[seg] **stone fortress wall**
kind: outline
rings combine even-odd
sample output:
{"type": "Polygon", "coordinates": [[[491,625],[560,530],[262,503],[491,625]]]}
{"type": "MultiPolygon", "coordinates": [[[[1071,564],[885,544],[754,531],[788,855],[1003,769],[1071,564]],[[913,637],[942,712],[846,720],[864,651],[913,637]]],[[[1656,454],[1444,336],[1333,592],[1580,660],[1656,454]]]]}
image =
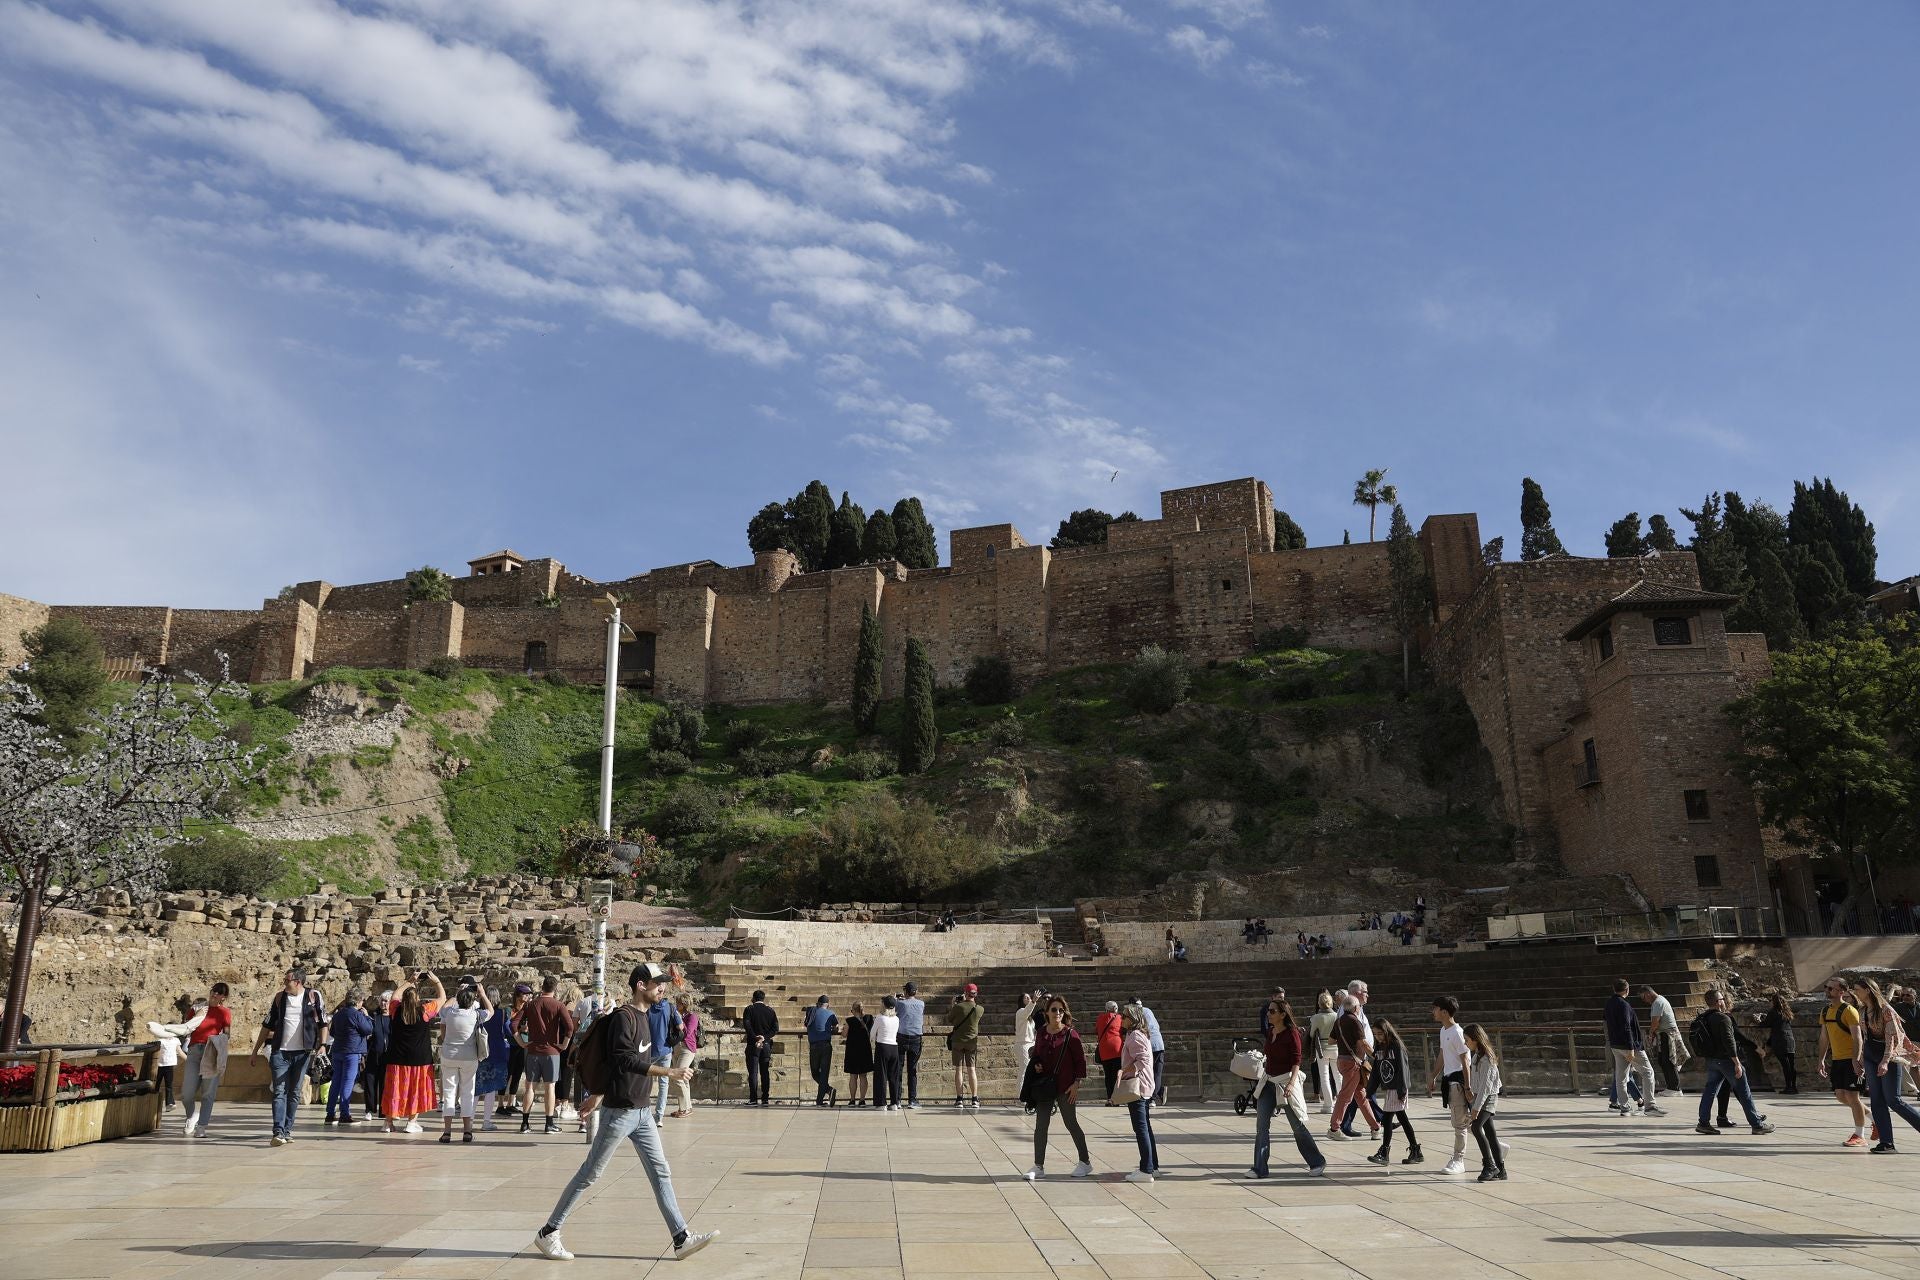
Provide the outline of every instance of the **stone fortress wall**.
{"type": "MultiPolygon", "coordinates": [[[[1151,643],[1203,660],[1239,656],[1265,631],[1298,627],[1314,644],[1391,651],[1400,646],[1390,618],[1386,542],[1276,551],[1273,491],[1261,480],[1242,479],[1163,492],[1158,519],[1110,526],[1106,545],[1059,551],[1031,544],[1009,523],[951,531],[948,565],[913,571],[893,562],[802,574],[792,553],[775,549],[734,568],[703,560],[600,583],[569,572],[559,561],[496,553],[453,582],[451,601],[407,603],[404,579],[343,586],[310,580],[254,611],[43,604],[0,595],[0,657],[17,662],[20,632],[52,616],[77,616],[98,632],[112,660],[213,675],[224,653],[234,678],[261,682],[304,677],[332,665],[420,668],[443,656],[493,670],[559,671],[595,683],[603,672],[606,598],[615,597],[635,638],[622,645],[622,682],[668,698],[714,705],[847,700],[863,609],[874,608],[884,630],[883,694],[901,692],[906,640],[925,643],[941,683],[958,682],[976,657],[1004,657],[1023,681],[1081,664],[1125,662],[1151,643]]],[[[1576,874],[1628,871],[1655,904],[1770,905],[1751,797],[1725,768],[1725,734],[1714,728],[1733,691],[1766,674],[1764,639],[1726,633],[1711,605],[1686,610],[1702,642],[1684,664],[1637,672],[1630,704],[1599,686],[1568,629],[1637,583],[1698,591],[1698,570],[1690,553],[1622,560],[1567,558],[1485,567],[1476,515],[1443,513],[1426,518],[1417,537],[1434,588],[1433,617],[1419,638],[1440,678],[1463,690],[1489,752],[1523,854],[1562,857],[1576,874]],[[1588,723],[1609,759],[1605,785],[1572,785],[1566,743],[1576,722],[1588,723]],[[1709,825],[1672,816],[1684,791],[1706,789],[1715,797],[1709,825]],[[1721,859],[1720,884],[1695,866],[1704,851],[1721,859]]]]}

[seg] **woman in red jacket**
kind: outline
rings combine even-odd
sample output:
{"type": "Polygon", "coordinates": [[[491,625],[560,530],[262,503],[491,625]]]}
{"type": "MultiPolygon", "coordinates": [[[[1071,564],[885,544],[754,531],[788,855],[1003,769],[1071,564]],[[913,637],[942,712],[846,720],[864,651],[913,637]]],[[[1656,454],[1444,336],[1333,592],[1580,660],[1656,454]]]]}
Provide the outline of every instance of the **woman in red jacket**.
{"type": "Polygon", "coordinates": [[[1085,1178],[1093,1172],[1086,1140],[1076,1114],[1077,1085],[1087,1074],[1084,1044],[1072,1024],[1072,1017],[1065,998],[1055,995],[1047,998],[1044,1026],[1039,1030],[1029,1056],[1035,1073],[1030,1088],[1035,1114],[1034,1163],[1025,1176],[1033,1182],[1043,1178],[1050,1117],[1057,1106],[1063,1122],[1075,1143],[1078,1160],[1070,1175],[1085,1178]]]}
{"type": "Polygon", "coordinates": [[[1116,1002],[1108,1001],[1104,1012],[1096,1018],[1096,1054],[1104,1074],[1106,1101],[1111,1102],[1121,1063],[1124,1039],[1121,1016],[1116,1002]]]}

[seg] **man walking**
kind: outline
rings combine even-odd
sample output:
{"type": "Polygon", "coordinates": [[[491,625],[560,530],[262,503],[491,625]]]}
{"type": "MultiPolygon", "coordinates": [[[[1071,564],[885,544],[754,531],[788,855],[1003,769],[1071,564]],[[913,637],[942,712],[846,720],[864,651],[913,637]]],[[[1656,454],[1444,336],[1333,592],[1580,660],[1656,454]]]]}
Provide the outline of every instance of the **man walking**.
{"type": "Polygon", "coordinates": [[[821,994],[812,1008],[807,1011],[804,1022],[808,1040],[810,1072],[816,1086],[816,1106],[831,1106],[838,1092],[830,1085],[834,1037],[839,1033],[840,1021],[830,1006],[827,994],[821,994]]]}
{"type": "Polygon", "coordinates": [[[1439,1027],[1439,1054],[1429,1078],[1429,1090],[1433,1088],[1437,1076],[1445,1104],[1448,1108],[1453,1132],[1453,1152],[1442,1173],[1464,1174],[1466,1141],[1469,1124],[1468,1096],[1472,1059],[1463,1029],[1457,1021],[1458,1001],[1450,995],[1441,995],[1432,1001],[1433,1020],[1439,1027]]]}
{"type": "MultiPolygon", "coordinates": [[[[655,1001],[648,1009],[650,1043],[656,1047],[659,1056],[664,1063],[670,1063],[673,1049],[677,1048],[683,1035],[682,1020],[671,999],[662,998],[655,1001]]],[[[664,1122],[670,1079],[668,1075],[662,1074],[655,1081],[655,1093],[653,1101],[653,1116],[656,1126],[664,1122]]]]}
{"type": "Polygon", "coordinates": [[[920,1107],[918,1096],[918,1064],[922,1052],[925,1021],[925,1002],[917,996],[917,984],[909,980],[903,987],[904,994],[896,999],[896,1008],[900,1022],[898,1038],[907,1090],[907,1107],[914,1110],[920,1107]]]}
{"type": "MultiPolygon", "coordinates": [[[[604,1074],[605,1092],[596,1102],[604,1115],[583,1164],[568,1183],[546,1223],[535,1236],[535,1247],[542,1256],[556,1261],[572,1259],[558,1233],[583,1193],[600,1178],[622,1138],[630,1140],[647,1176],[661,1214],[672,1237],[673,1257],[680,1261],[707,1246],[719,1232],[692,1234],[679,1209],[659,1132],[649,1104],[656,1079],[689,1080],[692,1068],[671,1068],[665,1062],[665,1046],[651,1039],[650,1010],[663,1002],[668,973],[653,964],[637,965],[630,974],[630,1001],[609,1014],[609,1026],[585,1046],[606,1051],[606,1062],[588,1070],[596,1081],[604,1074]]],[[[582,1106],[595,1110],[596,1099],[588,1098],[582,1106]]]]}
{"type": "Polygon", "coordinates": [[[1136,996],[1133,1002],[1138,1007],[1145,1022],[1152,1053],[1155,1090],[1152,1105],[1166,1105],[1167,1085],[1164,1069],[1165,1043],[1156,1016],[1143,1000],[1136,996]]]}
{"type": "Polygon", "coordinates": [[[1368,1124],[1370,1133],[1377,1135],[1380,1125],[1371,1107],[1366,1088],[1372,1049],[1372,1031],[1364,1009],[1368,993],[1366,984],[1357,980],[1349,986],[1349,1000],[1335,1025],[1334,1034],[1339,1047],[1338,1066],[1342,1076],[1342,1084],[1333,1112],[1336,1123],[1329,1131],[1330,1140],[1345,1141],[1352,1135],[1346,1132],[1349,1105],[1368,1124]]]}
{"type": "Polygon", "coordinates": [[[307,1065],[314,1051],[324,1052],[327,1042],[326,1014],[319,993],[306,987],[304,971],[297,968],[286,971],[283,991],[274,996],[251,1053],[257,1059],[263,1046],[271,1046],[269,1061],[272,1082],[273,1132],[270,1145],[278,1147],[292,1140],[294,1124],[305,1083],[307,1065]]]}
{"type": "Polygon", "coordinates": [[[1667,1093],[1680,1094],[1679,1070],[1689,1057],[1671,1002],[1650,985],[1642,985],[1641,994],[1649,1007],[1650,1026],[1654,1039],[1653,1057],[1658,1066],[1661,1079],[1660,1088],[1667,1093]]]}
{"type": "Polygon", "coordinates": [[[1869,1122],[1860,1097],[1861,1089],[1857,1064],[1860,1017],[1858,1010],[1847,1000],[1845,984],[1836,976],[1824,985],[1829,1004],[1821,1012],[1821,1057],[1818,1070],[1822,1078],[1828,1079],[1836,1099],[1849,1109],[1855,1127],[1841,1145],[1862,1148],[1867,1142],[1869,1122]]]}
{"type": "Polygon", "coordinates": [[[778,1018],[776,1012],[766,1004],[766,992],[757,988],[752,994],[751,1002],[742,1015],[746,1039],[746,1072],[750,1106],[770,1107],[770,1071],[773,1043],[778,1031],[778,1018]]]}
{"type": "Polygon", "coordinates": [[[1615,981],[1612,995],[1606,1004],[1603,1014],[1608,1044],[1613,1062],[1614,1111],[1623,1116],[1637,1114],[1659,1117],[1665,1112],[1656,1105],[1652,1068],[1645,1050],[1641,1029],[1628,997],[1630,984],[1624,977],[1615,981]],[[1636,1111],[1627,1090],[1629,1077],[1638,1082],[1641,1103],[1636,1111]]]}
{"type": "Polygon", "coordinates": [[[1707,1076],[1701,1092],[1696,1132],[1715,1137],[1721,1132],[1711,1123],[1711,1110],[1722,1081],[1730,1082],[1734,1097],[1738,1099],[1754,1135],[1773,1133],[1773,1127],[1756,1110],[1744,1068],[1740,1061],[1733,1021],[1724,1009],[1721,991],[1712,987],[1705,995],[1707,1009],[1693,1023],[1689,1034],[1694,1047],[1707,1061],[1707,1076]]]}
{"type": "MultiPolygon", "coordinates": [[[[577,1028],[573,1015],[556,996],[560,980],[550,973],[542,981],[541,994],[523,1007],[513,1027],[525,1046],[526,1077],[530,1090],[537,1090],[542,1098],[545,1120],[542,1133],[557,1134],[556,1087],[560,1078],[561,1053],[570,1043],[577,1028]]],[[[532,1111],[530,1097],[521,1117],[519,1133],[529,1133],[532,1111]]]]}
{"type": "Polygon", "coordinates": [[[979,1108],[977,1058],[979,1033],[983,1010],[977,1000],[978,986],[968,982],[946,1017],[953,1029],[950,1036],[956,1090],[955,1107],[969,1106],[975,1110],[979,1108]]]}

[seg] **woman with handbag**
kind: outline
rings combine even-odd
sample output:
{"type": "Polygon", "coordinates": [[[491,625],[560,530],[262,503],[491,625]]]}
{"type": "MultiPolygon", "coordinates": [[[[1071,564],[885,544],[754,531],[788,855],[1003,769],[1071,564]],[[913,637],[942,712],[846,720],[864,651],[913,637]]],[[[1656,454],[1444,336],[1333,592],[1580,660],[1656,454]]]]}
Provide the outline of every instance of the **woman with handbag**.
{"type": "Polygon", "coordinates": [[[1300,1088],[1305,1042],[1286,1001],[1270,1001],[1266,1014],[1267,1030],[1263,1076],[1258,1082],[1257,1118],[1252,1167],[1246,1177],[1258,1180],[1268,1177],[1271,1121],[1275,1109],[1284,1111],[1297,1148],[1311,1176],[1324,1176],[1325,1162],[1303,1117],[1304,1101],[1300,1088]]]}
{"type": "Polygon", "coordinates": [[[1096,1056],[1103,1070],[1106,1100],[1110,1103],[1114,1101],[1116,1082],[1120,1074],[1124,1033],[1119,1004],[1108,1000],[1104,1011],[1096,1018],[1096,1056]]]}
{"type": "Polygon", "coordinates": [[[1896,1152],[1892,1119],[1896,1115],[1920,1132],[1920,1113],[1900,1096],[1903,1068],[1912,1066],[1920,1057],[1905,1035],[1903,1024],[1876,980],[1858,975],[1849,983],[1861,1009],[1861,1035],[1856,1038],[1855,1073],[1866,1081],[1874,1127],[1879,1139],[1870,1152],[1889,1155],[1896,1152]]]}
{"type": "Polygon", "coordinates": [[[1127,1107],[1140,1155],[1140,1167],[1126,1175],[1126,1182],[1152,1183],[1158,1170],[1157,1151],[1151,1127],[1150,1105],[1156,1086],[1153,1070],[1153,1056],[1143,1011],[1139,1005],[1129,1004],[1118,1014],[1125,1031],[1120,1053],[1117,1084],[1109,1090],[1109,1103],[1122,1103],[1127,1107]]]}
{"type": "Polygon", "coordinates": [[[1087,1177],[1093,1172],[1085,1135],[1076,1117],[1077,1086],[1087,1073],[1085,1046],[1073,1026],[1071,1012],[1063,996],[1048,995],[1045,1006],[1046,1025],[1039,1031],[1030,1054],[1030,1069],[1023,1095],[1035,1110],[1034,1163],[1025,1176],[1029,1182],[1043,1178],[1050,1119],[1056,1108],[1075,1144],[1078,1160],[1070,1176],[1087,1177]]]}
{"type": "Polygon", "coordinates": [[[490,1000],[475,978],[462,978],[452,1007],[442,1007],[436,1016],[442,1032],[440,1063],[440,1092],[443,1121],[442,1144],[452,1142],[452,1122],[456,1113],[463,1119],[463,1142],[472,1143],[477,1079],[481,1063],[489,1057],[490,1044],[485,1024],[494,1010],[490,1000]]]}

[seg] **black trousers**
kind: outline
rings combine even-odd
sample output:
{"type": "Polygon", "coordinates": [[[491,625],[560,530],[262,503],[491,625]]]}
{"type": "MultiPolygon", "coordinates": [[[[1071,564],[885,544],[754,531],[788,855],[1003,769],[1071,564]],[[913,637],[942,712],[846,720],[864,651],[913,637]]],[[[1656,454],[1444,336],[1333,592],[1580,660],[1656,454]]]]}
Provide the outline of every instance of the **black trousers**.
{"type": "Polygon", "coordinates": [[[832,1091],[830,1084],[833,1045],[831,1041],[815,1041],[809,1043],[810,1073],[816,1085],[816,1102],[825,1102],[832,1091]]]}
{"type": "Polygon", "coordinates": [[[1495,1123],[1494,1113],[1483,1109],[1472,1122],[1471,1129],[1480,1150],[1483,1169],[1504,1169],[1495,1123]]]}
{"type": "Polygon", "coordinates": [[[156,1067],[156,1075],[157,1083],[163,1091],[165,1105],[170,1108],[174,1105],[174,1089],[175,1065],[156,1067]]]}
{"type": "Polygon", "coordinates": [[[1120,1058],[1102,1058],[1098,1060],[1103,1072],[1105,1088],[1105,1097],[1110,1102],[1116,1085],[1121,1062],[1120,1058]]]}
{"type": "Polygon", "coordinates": [[[922,1052],[923,1036],[902,1034],[897,1038],[906,1090],[906,1096],[909,1103],[918,1103],[918,1068],[922,1052]]]}
{"type": "Polygon", "coordinates": [[[1396,1125],[1405,1132],[1410,1148],[1418,1151],[1419,1145],[1408,1115],[1405,1111],[1383,1111],[1378,1113],[1382,1121],[1380,1152],[1385,1153],[1390,1150],[1393,1135],[1396,1125]]]}
{"type": "Polygon", "coordinates": [[[902,1058],[899,1044],[876,1044],[874,1048],[875,1058],[874,1104],[882,1106],[897,1106],[901,1100],[902,1058]]]}
{"type": "Polygon", "coordinates": [[[1797,1092],[1797,1063],[1793,1051],[1776,1052],[1775,1056],[1782,1073],[1784,1090],[1788,1092],[1797,1092]]]}
{"type": "Polygon", "coordinates": [[[1075,1103],[1057,1095],[1037,1109],[1034,1142],[1034,1164],[1044,1168],[1051,1116],[1057,1107],[1062,1121],[1074,1141],[1078,1160],[1083,1163],[1091,1163],[1086,1138],[1077,1118],[1075,1103]]]}
{"type": "Polygon", "coordinates": [[[362,1089],[366,1115],[373,1116],[380,1112],[384,1079],[385,1055],[374,1051],[370,1048],[363,1060],[359,1081],[362,1089]]]}
{"type": "Polygon", "coordinates": [[[750,1102],[770,1101],[770,1075],[772,1048],[770,1040],[756,1046],[750,1045],[746,1051],[746,1074],[750,1102]]]}

